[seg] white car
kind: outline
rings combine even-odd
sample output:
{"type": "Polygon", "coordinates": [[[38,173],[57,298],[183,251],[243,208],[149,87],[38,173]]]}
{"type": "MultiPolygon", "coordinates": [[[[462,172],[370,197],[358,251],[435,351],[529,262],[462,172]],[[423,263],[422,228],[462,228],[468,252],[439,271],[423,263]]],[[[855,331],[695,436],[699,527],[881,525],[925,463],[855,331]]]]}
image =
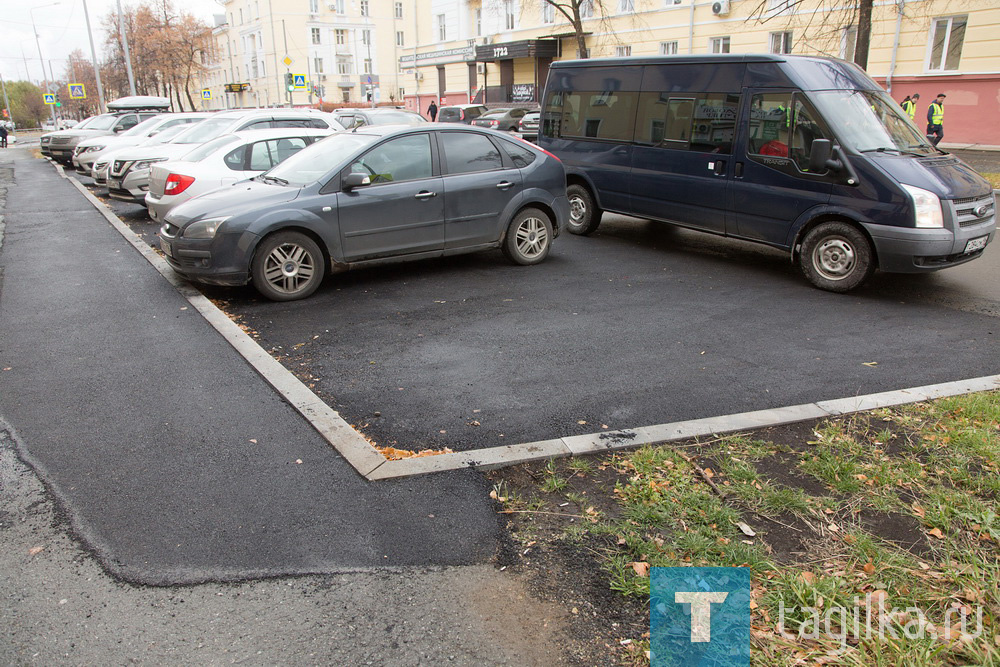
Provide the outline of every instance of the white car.
{"type": "Polygon", "coordinates": [[[91,178],[99,185],[106,185],[110,163],[116,155],[133,148],[152,146],[168,143],[177,136],[189,130],[195,124],[202,121],[196,121],[196,123],[175,125],[146,139],[136,146],[109,150],[103,153],[100,158],[93,163],[90,174],[91,178]]]}
{"type": "Polygon", "coordinates": [[[86,139],[78,143],[73,153],[72,162],[78,173],[90,175],[93,165],[108,151],[139,145],[149,138],[174,125],[187,125],[209,117],[211,112],[193,112],[191,113],[174,113],[157,115],[120,134],[86,139]]]}
{"type": "Polygon", "coordinates": [[[172,208],[200,194],[247,179],[268,170],[305,147],[333,133],[332,129],[279,128],[281,129],[251,130],[224,135],[199,146],[179,159],[153,164],[149,179],[149,191],[144,197],[151,219],[160,222],[172,208]]]}

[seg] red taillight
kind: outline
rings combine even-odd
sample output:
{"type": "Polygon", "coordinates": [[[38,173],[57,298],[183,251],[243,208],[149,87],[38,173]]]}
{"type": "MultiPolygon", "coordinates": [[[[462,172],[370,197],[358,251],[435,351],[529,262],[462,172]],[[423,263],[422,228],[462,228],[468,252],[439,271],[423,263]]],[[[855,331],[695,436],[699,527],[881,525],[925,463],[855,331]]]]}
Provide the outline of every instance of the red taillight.
{"type": "Polygon", "coordinates": [[[174,195],[184,192],[195,180],[195,178],[180,174],[175,174],[171,173],[166,180],[164,190],[164,195],[174,195]]]}
{"type": "Polygon", "coordinates": [[[494,120],[495,121],[490,121],[490,126],[494,127],[498,125],[498,122],[494,120]]]}

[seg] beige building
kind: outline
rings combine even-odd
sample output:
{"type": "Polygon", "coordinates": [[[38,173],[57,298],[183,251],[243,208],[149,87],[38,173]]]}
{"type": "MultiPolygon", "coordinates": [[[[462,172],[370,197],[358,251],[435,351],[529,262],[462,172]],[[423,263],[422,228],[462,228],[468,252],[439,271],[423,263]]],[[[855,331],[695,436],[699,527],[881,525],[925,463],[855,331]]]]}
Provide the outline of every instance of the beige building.
{"type": "Polygon", "coordinates": [[[314,105],[322,101],[336,104],[367,102],[370,97],[383,103],[399,100],[407,93],[405,77],[397,67],[403,54],[413,50],[418,9],[425,2],[404,0],[219,0],[225,13],[217,16],[213,34],[213,52],[206,60],[201,82],[201,109],[219,109],[263,106],[314,105]],[[306,85],[289,94],[286,89],[286,74],[290,74],[306,85]]]}
{"type": "MultiPolygon", "coordinates": [[[[546,0],[425,0],[429,11],[420,12],[416,20],[417,48],[404,50],[399,58],[400,84],[407,106],[424,112],[431,98],[450,104],[471,102],[538,104],[550,61],[578,57],[577,39],[568,20],[546,0]]],[[[1000,145],[1000,39],[1000,3],[995,0],[875,0],[867,71],[899,100],[916,91],[921,94],[917,122],[921,121],[936,93],[946,93],[945,133],[947,142],[1000,145]]],[[[773,52],[853,58],[857,28],[856,10],[837,0],[591,0],[581,5],[586,44],[591,57],[773,52]]]]}

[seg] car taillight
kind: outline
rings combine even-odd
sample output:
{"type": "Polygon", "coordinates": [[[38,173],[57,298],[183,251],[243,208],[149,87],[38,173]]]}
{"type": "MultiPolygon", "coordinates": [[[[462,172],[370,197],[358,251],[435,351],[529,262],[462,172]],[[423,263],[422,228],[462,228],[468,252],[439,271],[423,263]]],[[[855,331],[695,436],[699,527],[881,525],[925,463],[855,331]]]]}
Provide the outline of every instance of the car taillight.
{"type": "Polygon", "coordinates": [[[166,180],[164,190],[164,194],[169,195],[174,195],[184,192],[195,180],[195,178],[180,174],[175,174],[171,173],[166,180]]]}
{"type": "Polygon", "coordinates": [[[498,125],[498,122],[494,120],[495,121],[490,121],[489,125],[494,127],[498,125]]]}

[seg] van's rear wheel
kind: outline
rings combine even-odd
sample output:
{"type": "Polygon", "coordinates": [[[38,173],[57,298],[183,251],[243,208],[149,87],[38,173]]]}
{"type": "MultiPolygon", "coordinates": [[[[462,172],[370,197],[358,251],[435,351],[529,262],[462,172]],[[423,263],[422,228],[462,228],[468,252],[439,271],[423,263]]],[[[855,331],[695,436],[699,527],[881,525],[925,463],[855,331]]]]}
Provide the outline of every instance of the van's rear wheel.
{"type": "Polygon", "coordinates": [[[602,211],[597,207],[593,197],[587,188],[574,184],[567,187],[567,194],[570,206],[570,217],[567,229],[571,234],[586,235],[591,233],[597,229],[601,221],[602,211]]]}
{"type": "Polygon", "coordinates": [[[874,268],[873,253],[871,245],[866,236],[852,225],[842,222],[827,222],[819,225],[808,233],[803,241],[799,256],[799,264],[806,278],[815,286],[828,291],[843,293],[857,288],[867,280],[874,268]]]}

